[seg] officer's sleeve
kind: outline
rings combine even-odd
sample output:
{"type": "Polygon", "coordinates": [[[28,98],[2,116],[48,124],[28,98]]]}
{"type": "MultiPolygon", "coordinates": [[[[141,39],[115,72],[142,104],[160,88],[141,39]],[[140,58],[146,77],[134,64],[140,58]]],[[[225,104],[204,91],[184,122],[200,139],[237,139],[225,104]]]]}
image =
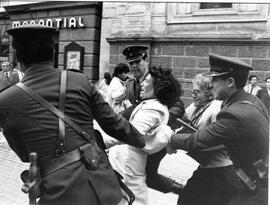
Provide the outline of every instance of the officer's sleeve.
{"type": "Polygon", "coordinates": [[[113,111],[113,110],[109,105],[103,98],[96,88],[89,83],[90,95],[89,102],[90,100],[90,106],[92,109],[94,119],[97,121],[100,126],[106,133],[112,137],[125,143],[130,145],[142,148],[145,144],[143,137],[137,130],[137,129],[130,124],[127,120],[121,117],[113,111]]]}
{"type": "Polygon", "coordinates": [[[10,148],[14,151],[21,160],[23,162],[29,162],[29,156],[27,152],[26,153],[26,149],[23,142],[20,139],[20,138],[15,135],[11,137],[5,136],[6,139],[10,148]]]}
{"type": "Polygon", "coordinates": [[[198,151],[222,144],[226,144],[227,142],[232,140],[238,135],[237,133],[241,132],[242,127],[240,121],[237,117],[230,113],[223,113],[218,115],[217,121],[206,127],[192,134],[174,134],[171,136],[170,143],[172,148],[185,150],[189,152],[194,151],[198,151]]]}

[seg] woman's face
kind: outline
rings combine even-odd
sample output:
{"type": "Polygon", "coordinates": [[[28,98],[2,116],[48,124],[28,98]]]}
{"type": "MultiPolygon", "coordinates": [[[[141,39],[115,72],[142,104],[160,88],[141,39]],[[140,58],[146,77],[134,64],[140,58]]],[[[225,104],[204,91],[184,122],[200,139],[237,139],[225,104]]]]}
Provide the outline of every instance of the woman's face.
{"type": "Polygon", "coordinates": [[[122,73],[117,75],[119,76],[118,77],[123,81],[127,80],[128,78],[128,73],[122,73]]]}
{"type": "Polygon", "coordinates": [[[144,81],[141,83],[141,87],[140,96],[142,100],[143,98],[143,100],[156,98],[155,93],[154,95],[154,90],[153,86],[154,78],[149,74],[148,74],[144,81]]]}
{"type": "Polygon", "coordinates": [[[197,107],[201,107],[206,105],[210,100],[205,91],[201,89],[199,85],[194,84],[193,87],[192,96],[194,103],[195,106],[197,107]]]}

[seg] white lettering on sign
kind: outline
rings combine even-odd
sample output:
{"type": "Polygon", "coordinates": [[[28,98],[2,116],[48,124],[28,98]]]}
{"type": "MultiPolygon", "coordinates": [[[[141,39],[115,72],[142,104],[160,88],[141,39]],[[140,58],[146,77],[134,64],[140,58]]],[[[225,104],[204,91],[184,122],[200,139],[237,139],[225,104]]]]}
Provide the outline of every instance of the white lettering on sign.
{"type": "Polygon", "coordinates": [[[27,24],[33,24],[37,23],[43,25],[59,28],[81,28],[85,27],[85,24],[83,22],[83,18],[81,17],[72,17],[68,18],[66,17],[64,18],[58,18],[50,19],[52,18],[44,19],[35,20],[25,21],[21,21],[23,22],[17,21],[13,21],[12,23],[12,27],[16,27],[27,24]]]}
{"type": "Polygon", "coordinates": [[[73,17],[69,19],[69,26],[70,28],[73,27],[75,28],[76,26],[76,19],[73,17]]]}

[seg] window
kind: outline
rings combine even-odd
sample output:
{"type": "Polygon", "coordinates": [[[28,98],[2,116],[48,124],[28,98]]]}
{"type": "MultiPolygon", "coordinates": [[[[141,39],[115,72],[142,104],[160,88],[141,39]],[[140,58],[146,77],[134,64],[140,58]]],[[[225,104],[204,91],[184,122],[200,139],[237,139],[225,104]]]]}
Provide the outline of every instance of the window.
{"type": "Polygon", "coordinates": [[[167,3],[167,24],[174,23],[193,23],[228,22],[240,22],[261,21],[266,21],[267,17],[269,4],[244,4],[222,3],[167,3]]]}
{"type": "Polygon", "coordinates": [[[232,3],[200,3],[200,9],[219,9],[228,8],[232,8],[232,3]]]}

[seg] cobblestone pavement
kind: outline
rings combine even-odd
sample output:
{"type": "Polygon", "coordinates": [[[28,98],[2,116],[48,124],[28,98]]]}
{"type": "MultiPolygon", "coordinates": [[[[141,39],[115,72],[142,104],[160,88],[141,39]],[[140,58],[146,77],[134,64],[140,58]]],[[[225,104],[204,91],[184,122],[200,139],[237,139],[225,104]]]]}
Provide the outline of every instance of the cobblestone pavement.
{"type": "MultiPolygon", "coordinates": [[[[27,195],[20,191],[22,184],[20,178],[20,172],[29,167],[29,163],[22,163],[12,150],[8,146],[0,132],[0,180],[1,184],[0,189],[0,205],[28,205],[28,199],[27,195]]],[[[185,155],[181,152],[176,153],[178,154],[168,155],[162,160],[159,170],[159,173],[169,176],[179,182],[185,184],[187,179],[190,177],[193,171],[197,167],[197,163],[191,160],[185,155]]],[[[178,196],[172,193],[164,194],[155,190],[149,189],[148,192],[148,205],[176,205],[177,200],[178,196]]]]}

